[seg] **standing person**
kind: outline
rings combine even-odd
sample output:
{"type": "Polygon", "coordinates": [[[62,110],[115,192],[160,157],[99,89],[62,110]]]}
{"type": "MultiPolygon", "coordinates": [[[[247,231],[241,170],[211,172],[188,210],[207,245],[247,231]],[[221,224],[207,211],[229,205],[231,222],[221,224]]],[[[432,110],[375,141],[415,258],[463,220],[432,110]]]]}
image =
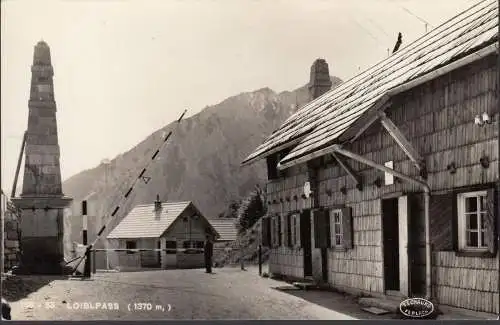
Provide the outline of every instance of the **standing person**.
{"type": "Polygon", "coordinates": [[[205,261],[206,273],[212,273],[212,264],[213,248],[213,244],[211,239],[209,235],[206,235],[206,239],[204,245],[204,253],[205,261]]]}

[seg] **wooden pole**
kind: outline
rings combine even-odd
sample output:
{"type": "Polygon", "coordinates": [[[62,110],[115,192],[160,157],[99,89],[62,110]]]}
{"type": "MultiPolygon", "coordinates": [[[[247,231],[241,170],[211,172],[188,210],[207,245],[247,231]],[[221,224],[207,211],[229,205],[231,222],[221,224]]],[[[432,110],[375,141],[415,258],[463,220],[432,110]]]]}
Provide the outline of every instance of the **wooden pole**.
{"type": "Polygon", "coordinates": [[[0,219],[1,227],[0,231],[1,231],[0,239],[1,237],[0,252],[0,276],[4,276],[3,275],[5,271],[5,261],[4,263],[5,255],[5,222],[6,202],[7,198],[3,191],[1,193],[0,219]]]}
{"type": "Polygon", "coordinates": [[[25,131],[23,137],[22,145],[21,148],[18,159],[14,181],[12,190],[11,194],[11,198],[14,198],[16,190],[19,173],[22,159],[27,138],[27,131],[25,131]]]}
{"type": "MultiPolygon", "coordinates": [[[[500,196],[500,163],[498,163],[497,188],[497,216],[496,214],[497,220],[497,249],[499,252],[496,253],[500,255],[500,196]]],[[[500,53],[497,52],[497,90],[496,88],[497,94],[497,107],[496,112],[499,113],[500,111],[500,53]]],[[[497,21],[497,41],[500,43],[499,39],[500,35],[500,23],[497,21]]],[[[500,281],[497,281],[498,288],[497,289],[498,301],[500,301],[500,281]]],[[[500,139],[497,138],[499,151],[500,153],[500,139]]],[[[498,11],[500,11],[500,0],[498,2],[498,11]]],[[[498,21],[499,14],[497,11],[497,20],[498,21]]],[[[500,306],[498,314],[500,319],[500,306]]],[[[498,125],[500,131],[500,121],[498,125]]]]}

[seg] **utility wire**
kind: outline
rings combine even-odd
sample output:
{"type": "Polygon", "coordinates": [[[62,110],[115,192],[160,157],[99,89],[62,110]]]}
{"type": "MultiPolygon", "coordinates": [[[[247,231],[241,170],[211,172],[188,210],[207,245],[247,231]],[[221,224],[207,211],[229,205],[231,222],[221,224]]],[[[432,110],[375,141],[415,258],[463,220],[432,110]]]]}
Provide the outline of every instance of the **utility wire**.
{"type": "MultiPolygon", "coordinates": [[[[154,153],[146,167],[142,169],[142,170],[132,185],[124,195],[120,203],[125,202],[133,190],[134,187],[139,180],[143,180],[147,184],[151,178],[144,175],[147,168],[151,165],[165,145],[170,137],[174,131],[170,131],[164,138],[159,147],[154,153]]],[[[78,267],[85,257],[88,257],[92,248],[100,239],[103,233],[107,226],[109,226],[116,216],[116,215],[120,208],[120,205],[117,205],[111,214],[111,218],[102,226],[97,235],[95,239],[87,248],[85,254],[78,262],[74,268],[72,273],[75,273],[78,267]]],[[[177,127],[188,110],[185,110],[176,122],[177,122],[177,127]]]]}
{"type": "Polygon", "coordinates": [[[412,16],[416,18],[425,24],[425,30],[427,34],[428,27],[429,25],[432,29],[433,28],[435,27],[432,25],[427,21],[413,13],[409,10],[406,8],[402,6],[399,7],[402,9],[412,16]]]}

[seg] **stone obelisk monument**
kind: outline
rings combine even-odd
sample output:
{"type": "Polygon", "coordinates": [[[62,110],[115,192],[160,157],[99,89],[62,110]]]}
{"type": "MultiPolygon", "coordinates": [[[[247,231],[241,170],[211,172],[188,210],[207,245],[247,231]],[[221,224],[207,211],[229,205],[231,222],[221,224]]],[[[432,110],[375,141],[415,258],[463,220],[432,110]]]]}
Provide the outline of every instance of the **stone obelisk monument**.
{"type": "Polygon", "coordinates": [[[72,199],[64,196],[62,190],[60,164],[60,150],[58,142],[58,137],[56,115],[56,105],[53,86],[53,68],[51,62],[50,48],[43,40],[35,45],[33,63],[31,70],[32,74],[29,105],[29,112],[25,156],[24,174],[22,191],[20,196],[11,200],[21,211],[21,247],[22,251],[21,264],[15,273],[22,274],[59,274],[63,273],[64,251],[63,247],[64,224],[63,220],[65,211],[70,206],[72,199]]]}

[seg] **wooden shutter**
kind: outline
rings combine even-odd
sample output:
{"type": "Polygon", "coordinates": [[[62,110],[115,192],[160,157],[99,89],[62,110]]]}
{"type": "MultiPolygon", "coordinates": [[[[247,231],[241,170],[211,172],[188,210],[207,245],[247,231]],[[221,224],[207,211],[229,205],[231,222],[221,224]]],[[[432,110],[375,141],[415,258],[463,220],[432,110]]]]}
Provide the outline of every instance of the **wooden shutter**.
{"type": "Polygon", "coordinates": [[[287,246],[289,247],[293,247],[292,228],[292,217],[294,217],[290,214],[287,214],[286,216],[287,240],[287,246]]]}
{"type": "Polygon", "coordinates": [[[344,248],[348,249],[353,248],[353,237],[352,216],[352,208],[350,207],[346,207],[341,209],[342,213],[342,217],[343,239],[343,244],[344,248]]]}
{"type": "Polygon", "coordinates": [[[300,220],[300,216],[299,214],[295,214],[294,216],[295,222],[295,233],[294,237],[295,241],[295,247],[299,247],[298,248],[302,247],[301,241],[301,237],[300,220]]]}
{"type": "Polygon", "coordinates": [[[331,225],[330,210],[324,210],[324,229],[326,240],[326,246],[323,248],[331,248],[332,243],[331,242],[331,225]]]}
{"type": "MultiPolygon", "coordinates": [[[[430,198],[429,210],[430,226],[430,239],[432,247],[434,251],[443,251],[458,250],[458,242],[457,221],[459,216],[457,215],[455,206],[457,205],[456,199],[454,199],[456,193],[449,193],[441,195],[432,195],[430,198]]],[[[422,219],[424,216],[425,211],[422,211],[422,219]]]]}
{"type": "Polygon", "coordinates": [[[265,247],[271,247],[271,227],[270,223],[271,219],[269,217],[265,217],[261,219],[262,221],[262,231],[261,229],[262,235],[262,245],[265,247]]]}
{"type": "Polygon", "coordinates": [[[282,246],[282,219],[281,215],[277,215],[276,217],[277,219],[277,223],[278,241],[278,247],[282,246]]]}
{"type": "Polygon", "coordinates": [[[314,228],[315,244],[315,248],[329,248],[328,241],[328,237],[327,226],[327,216],[328,214],[326,210],[314,210],[314,228]]]}
{"type": "Polygon", "coordinates": [[[484,221],[485,221],[485,225],[486,230],[485,235],[485,240],[488,247],[488,251],[492,254],[496,254],[497,247],[496,232],[497,231],[496,226],[496,208],[495,204],[496,192],[494,188],[488,189],[487,193],[486,204],[486,215],[484,221]]]}

